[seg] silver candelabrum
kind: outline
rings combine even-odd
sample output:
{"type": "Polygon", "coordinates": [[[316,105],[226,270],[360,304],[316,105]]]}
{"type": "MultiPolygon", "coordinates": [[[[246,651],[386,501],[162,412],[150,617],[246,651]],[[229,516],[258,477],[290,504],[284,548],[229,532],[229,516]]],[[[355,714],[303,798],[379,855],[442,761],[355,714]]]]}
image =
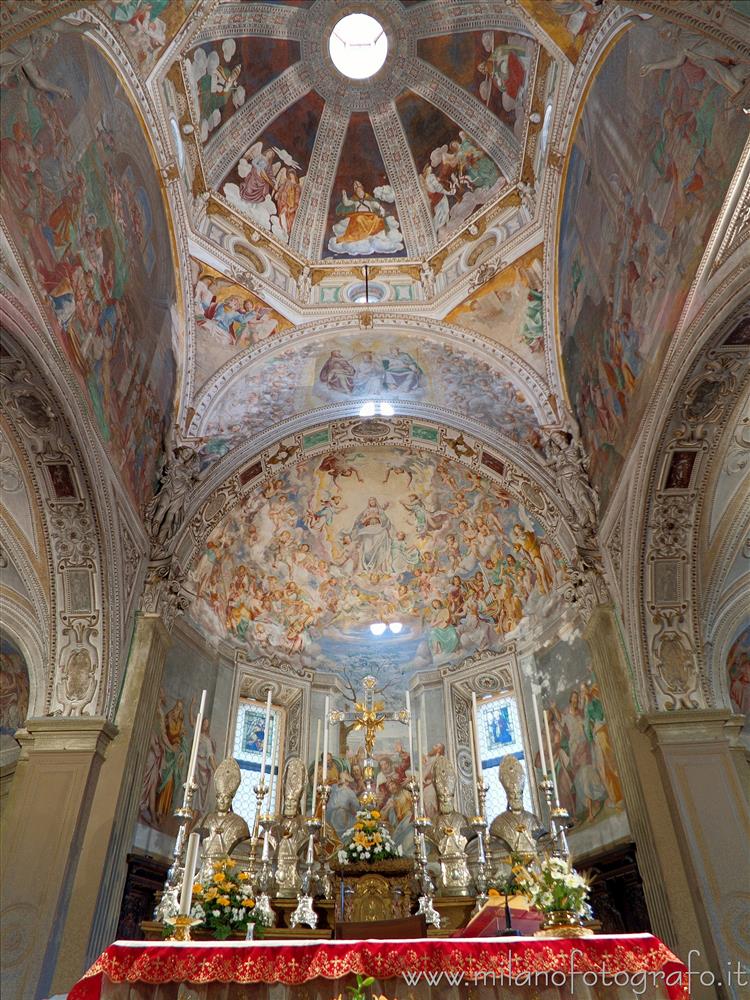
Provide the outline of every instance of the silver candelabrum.
{"type": "Polygon", "coordinates": [[[177,914],[179,907],[179,902],[185,871],[184,866],[186,845],[190,826],[197,815],[192,808],[192,802],[197,786],[196,782],[191,782],[185,785],[182,806],[175,810],[174,815],[181,820],[173,852],[173,857],[159,902],[156,907],[154,915],[156,920],[164,923],[177,914]]]}
{"type": "Polygon", "coordinates": [[[258,856],[259,846],[262,843],[260,835],[261,825],[261,817],[263,814],[263,802],[269,790],[270,783],[266,784],[264,778],[261,778],[258,785],[255,785],[253,789],[256,799],[256,806],[250,843],[250,855],[249,870],[255,886],[255,877],[259,869],[259,864],[260,860],[258,856]]]}
{"type": "Polygon", "coordinates": [[[270,902],[269,892],[273,884],[273,874],[270,853],[270,833],[276,818],[268,813],[259,817],[259,829],[262,835],[262,850],[260,866],[256,875],[254,888],[255,900],[255,911],[260,915],[262,924],[267,927],[274,927],[276,917],[270,902]]]}
{"type": "Polygon", "coordinates": [[[440,928],[440,915],[434,907],[434,898],[435,886],[430,874],[427,853],[426,832],[432,825],[428,817],[419,815],[418,785],[416,779],[412,776],[407,785],[412,796],[414,816],[415,838],[415,872],[420,888],[421,894],[418,900],[417,915],[423,915],[427,923],[437,928],[440,928]]]}
{"type": "Polygon", "coordinates": [[[311,817],[306,820],[306,825],[308,829],[308,843],[306,857],[303,864],[304,872],[302,876],[300,889],[297,896],[298,904],[289,919],[290,925],[293,929],[302,923],[314,930],[317,926],[318,918],[313,906],[313,869],[315,862],[314,846],[316,837],[320,830],[322,823],[318,817],[311,817]]]}
{"type": "Polygon", "coordinates": [[[551,842],[552,842],[552,854],[566,860],[570,858],[570,852],[566,834],[568,828],[570,817],[566,809],[559,805],[553,805],[553,796],[554,786],[552,780],[545,776],[538,786],[545,798],[548,810],[551,842]]]}
{"type": "Polygon", "coordinates": [[[333,873],[329,863],[325,848],[327,833],[327,824],[326,817],[327,803],[331,790],[329,784],[322,784],[318,786],[318,799],[321,803],[321,819],[322,823],[319,840],[320,848],[320,862],[318,878],[320,893],[326,900],[330,899],[333,886],[333,873]]]}

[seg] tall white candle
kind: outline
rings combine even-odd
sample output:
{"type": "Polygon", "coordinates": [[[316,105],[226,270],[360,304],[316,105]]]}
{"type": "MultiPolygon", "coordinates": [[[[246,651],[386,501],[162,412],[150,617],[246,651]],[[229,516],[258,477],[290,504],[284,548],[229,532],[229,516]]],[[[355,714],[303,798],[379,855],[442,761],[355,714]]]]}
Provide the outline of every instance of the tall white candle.
{"type": "Polygon", "coordinates": [[[323,726],[324,728],[323,751],[322,785],[325,785],[327,780],[328,768],[329,736],[329,722],[330,700],[329,696],[326,696],[325,701],[323,726]]]}
{"type": "Polygon", "coordinates": [[[547,770],[541,731],[538,707],[536,696],[532,689],[532,703],[535,722],[535,727],[540,758],[540,765],[543,775],[546,777],[547,770]]]}
{"type": "Polygon", "coordinates": [[[473,792],[475,815],[479,815],[480,804],[479,799],[479,779],[478,762],[476,750],[476,736],[474,719],[470,719],[470,725],[472,744],[472,755],[473,787],[473,792]]]}
{"type": "Polygon", "coordinates": [[[417,742],[418,764],[419,800],[419,807],[420,815],[424,816],[424,785],[423,762],[424,752],[423,745],[423,723],[421,717],[417,724],[417,742]]]}
{"type": "Polygon", "coordinates": [[[413,774],[415,773],[413,751],[413,737],[411,711],[410,694],[407,690],[406,695],[406,709],[408,716],[408,743],[410,764],[410,768],[413,774]]]}
{"type": "Polygon", "coordinates": [[[315,818],[317,799],[317,771],[320,748],[321,726],[321,720],[317,719],[317,728],[315,750],[313,773],[313,781],[312,804],[311,816],[315,818]]]}
{"type": "Polygon", "coordinates": [[[179,914],[183,916],[188,916],[191,908],[193,887],[193,882],[198,860],[200,845],[200,836],[196,831],[190,834],[187,848],[183,880],[180,897],[179,914]]]}
{"type": "Polygon", "coordinates": [[[476,814],[479,815],[479,793],[478,784],[482,779],[482,768],[481,753],[479,743],[478,717],[476,693],[472,691],[472,709],[471,730],[473,738],[473,756],[475,765],[474,769],[475,773],[475,800],[476,814]]]}
{"type": "Polygon", "coordinates": [[[548,711],[544,711],[544,720],[549,759],[555,798],[555,803],[558,808],[560,804],[554,757],[552,747],[548,718],[549,714],[548,711]]]}
{"type": "Polygon", "coordinates": [[[263,744],[260,778],[260,783],[262,786],[265,775],[269,737],[271,706],[271,692],[269,689],[267,697],[263,744]]]}
{"type": "Polygon", "coordinates": [[[270,813],[275,812],[275,801],[280,775],[280,754],[281,746],[280,731],[276,732],[276,740],[273,749],[270,780],[269,783],[270,788],[268,812],[270,813]]]}
{"type": "Polygon", "coordinates": [[[186,782],[187,787],[193,782],[197,763],[197,758],[201,735],[203,718],[205,710],[205,705],[207,692],[203,689],[199,710],[196,720],[190,757],[186,782]]]}

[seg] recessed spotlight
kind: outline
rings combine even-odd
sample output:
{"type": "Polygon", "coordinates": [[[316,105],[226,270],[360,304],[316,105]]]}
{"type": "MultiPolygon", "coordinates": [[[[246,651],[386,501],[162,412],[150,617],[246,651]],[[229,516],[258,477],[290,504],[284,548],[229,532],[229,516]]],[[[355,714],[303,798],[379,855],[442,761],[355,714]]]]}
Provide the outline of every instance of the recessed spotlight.
{"type": "Polygon", "coordinates": [[[378,636],[382,635],[385,631],[387,627],[385,623],[380,622],[378,623],[374,623],[369,626],[370,630],[373,635],[378,636]]]}

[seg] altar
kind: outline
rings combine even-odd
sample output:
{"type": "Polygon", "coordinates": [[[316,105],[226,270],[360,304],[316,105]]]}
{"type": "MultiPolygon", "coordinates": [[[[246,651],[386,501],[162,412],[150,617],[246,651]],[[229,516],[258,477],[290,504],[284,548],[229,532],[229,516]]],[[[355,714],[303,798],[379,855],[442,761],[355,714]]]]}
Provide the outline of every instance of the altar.
{"type": "Polygon", "coordinates": [[[353,992],[357,1000],[388,998],[491,1000],[498,998],[525,1000],[543,994],[547,1000],[572,996],[604,998],[638,995],[651,1000],[690,1000],[689,979],[686,968],[660,940],[649,934],[593,936],[584,940],[519,938],[512,939],[474,938],[393,940],[252,942],[114,942],[70,991],[69,1000],[287,1000],[330,1000],[353,992]]]}

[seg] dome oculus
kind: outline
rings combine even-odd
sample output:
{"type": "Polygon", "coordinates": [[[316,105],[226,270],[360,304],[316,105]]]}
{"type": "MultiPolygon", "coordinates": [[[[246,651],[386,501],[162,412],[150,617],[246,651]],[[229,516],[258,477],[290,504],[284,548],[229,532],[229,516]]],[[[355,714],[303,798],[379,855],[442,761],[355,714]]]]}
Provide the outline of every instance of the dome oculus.
{"type": "Polygon", "coordinates": [[[366,79],[375,74],[384,64],[388,48],[387,36],[382,26],[375,18],[363,13],[352,13],[339,20],[333,29],[329,39],[329,52],[334,65],[342,74],[351,79],[366,79]]]}

